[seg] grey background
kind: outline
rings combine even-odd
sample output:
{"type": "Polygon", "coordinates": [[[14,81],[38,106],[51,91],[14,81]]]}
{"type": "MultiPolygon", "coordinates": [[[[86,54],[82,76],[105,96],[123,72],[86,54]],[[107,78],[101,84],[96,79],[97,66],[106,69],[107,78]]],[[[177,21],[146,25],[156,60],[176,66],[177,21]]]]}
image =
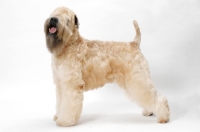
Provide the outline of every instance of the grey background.
{"type": "Polygon", "coordinates": [[[175,130],[196,131],[200,130],[199,124],[200,122],[200,73],[199,69],[200,65],[200,52],[200,0],[150,0],[108,0],[72,0],[62,0],[50,1],[32,0],[28,1],[24,0],[9,0],[7,1],[1,1],[0,8],[0,109],[0,131],[81,131],[85,130],[90,131],[109,131],[113,130],[118,131],[133,131],[136,129],[142,131],[170,131],[175,130]],[[164,125],[156,124],[156,117],[143,117],[141,114],[141,109],[133,103],[127,100],[122,90],[115,84],[109,84],[100,89],[85,93],[83,113],[77,126],[69,128],[58,128],[52,120],[55,112],[55,89],[52,78],[51,69],[51,56],[46,48],[43,29],[44,21],[57,6],[65,6],[70,8],[77,14],[80,24],[80,34],[87,39],[95,39],[111,41],[132,41],[134,37],[135,33],[132,22],[134,19],[138,21],[142,35],[141,49],[149,63],[152,79],[153,79],[157,90],[168,98],[171,109],[171,119],[170,123],[164,125]]]}

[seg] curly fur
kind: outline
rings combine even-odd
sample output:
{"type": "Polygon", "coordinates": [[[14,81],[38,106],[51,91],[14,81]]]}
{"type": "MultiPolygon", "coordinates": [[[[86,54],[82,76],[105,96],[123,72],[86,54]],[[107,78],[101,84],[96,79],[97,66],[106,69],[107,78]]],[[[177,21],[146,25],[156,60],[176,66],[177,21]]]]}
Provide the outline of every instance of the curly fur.
{"type": "Polygon", "coordinates": [[[56,114],[54,118],[56,120],[56,124],[60,126],[70,126],[77,123],[81,114],[83,97],[83,92],[104,86],[103,84],[115,82],[124,90],[131,100],[135,102],[144,109],[142,115],[149,116],[155,113],[159,123],[164,123],[168,122],[170,113],[166,97],[159,95],[154,87],[153,83],[151,79],[147,61],[146,60],[140,50],[140,44],[141,36],[139,27],[136,21],[133,22],[136,30],[136,36],[132,42],[116,42],[112,41],[108,42],[95,40],[87,40],[80,36],[78,29],[78,19],[75,13],[69,9],[64,7],[60,7],[55,10],[45,22],[44,26],[44,30],[46,37],[46,41],[47,47],[52,54],[52,68],[54,80],[56,87],[57,102],[56,105],[56,114]],[[55,25],[57,32],[53,34],[49,34],[50,26],[50,21],[52,17],[56,17],[59,22],[55,25]]]}

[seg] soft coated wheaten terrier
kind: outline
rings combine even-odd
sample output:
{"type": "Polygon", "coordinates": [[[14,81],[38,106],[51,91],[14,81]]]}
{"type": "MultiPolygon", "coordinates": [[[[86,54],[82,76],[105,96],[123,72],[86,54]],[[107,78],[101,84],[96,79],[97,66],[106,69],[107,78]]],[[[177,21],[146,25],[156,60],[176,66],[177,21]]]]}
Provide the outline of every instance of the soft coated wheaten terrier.
{"type": "Polygon", "coordinates": [[[79,24],[78,19],[74,12],[67,8],[63,7],[59,7],[53,11],[49,18],[45,21],[44,28],[46,39],[46,44],[48,49],[52,54],[52,68],[54,80],[56,87],[56,115],[53,117],[57,125],[62,126],[71,126],[78,122],[82,110],[83,92],[104,86],[103,84],[115,82],[124,90],[131,99],[144,109],[142,113],[145,117],[154,114],[157,116],[157,122],[164,123],[168,122],[170,113],[167,100],[164,96],[160,95],[156,90],[151,79],[147,61],[146,60],[140,50],[140,41],[141,37],[140,30],[136,21],[133,22],[136,30],[136,36],[132,42],[115,42],[113,41],[109,42],[84,39],[78,32],[79,24]]]}

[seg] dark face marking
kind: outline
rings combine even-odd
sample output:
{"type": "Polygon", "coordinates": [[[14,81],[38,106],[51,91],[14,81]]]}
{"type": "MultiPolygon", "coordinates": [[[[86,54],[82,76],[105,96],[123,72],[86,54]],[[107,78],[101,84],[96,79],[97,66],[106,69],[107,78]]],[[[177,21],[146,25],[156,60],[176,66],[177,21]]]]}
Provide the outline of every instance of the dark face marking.
{"type": "Polygon", "coordinates": [[[61,45],[62,45],[63,41],[59,39],[58,38],[57,34],[59,29],[58,26],[59,28],[58,23],[58,19],[56,17],[52,17],[52,18],[47,19],[45,23],[45,28],[46,44],[48,49],[51,53],[61,45]]]}
{"type": "Polygon", "coordinates": [[[52,51],[53,53],[53,50],[60,46],[62,44],[62,40],[59,40],[56,34],[50,34],[46,36],[46,41],[47,47],[51,53],[52,51]]]}

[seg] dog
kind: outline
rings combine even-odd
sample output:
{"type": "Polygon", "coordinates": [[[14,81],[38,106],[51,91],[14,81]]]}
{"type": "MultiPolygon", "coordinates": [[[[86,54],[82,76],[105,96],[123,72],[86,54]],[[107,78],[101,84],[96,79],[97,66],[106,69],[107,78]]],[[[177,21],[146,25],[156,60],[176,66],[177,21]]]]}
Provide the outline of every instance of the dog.
{"type": "Polygon", "coordinates": [[[154,114],[157,116],[157,122],[162,123],[166,123],[169,121],[170,111],[167,99],[157,92],[151,79],[147,61],[146,60],[141,52],[140,47],[141,36],[140,29],[137,22],[134,19],[133,23],[136,31],[136,36],[132,42],[123,42],[88,40],[82,37],[79,32],[79,21],[77,15],[71,10],[65,7],[57,7],[46,20],[44,24],[44,29],[46,40],[46,45],[52,56],[52,68],[53,76],[56,87],[56,114],[53,118],[58,126],[71,126],[77,123],[81,115],[83,99],[83,92],[101,87],[105,84],[115,82],[122,88],[132,101],[136,102],[139,106],[143,108],[143,116],[150,116],[154,114]]]}

